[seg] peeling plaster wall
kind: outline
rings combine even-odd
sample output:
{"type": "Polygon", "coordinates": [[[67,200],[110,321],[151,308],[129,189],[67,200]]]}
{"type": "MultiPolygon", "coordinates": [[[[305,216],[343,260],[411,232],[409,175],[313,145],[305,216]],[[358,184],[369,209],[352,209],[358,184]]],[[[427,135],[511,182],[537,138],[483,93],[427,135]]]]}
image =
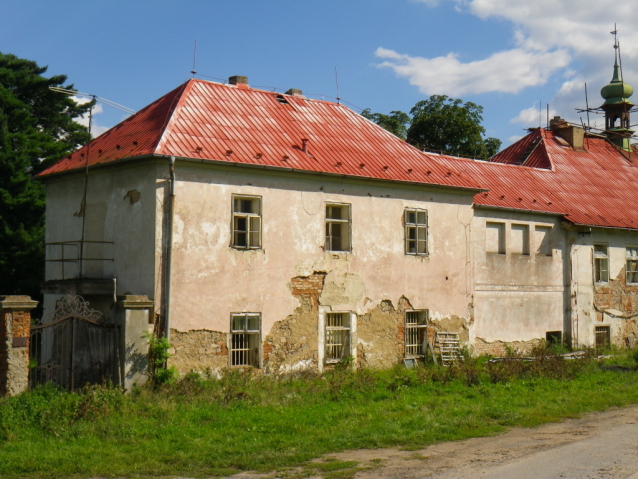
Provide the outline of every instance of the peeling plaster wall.
{"type": "MultiPolygon", "coordinates": [[[[46,242],[79,241],[82,237],[82,216],[86,214],[86,240],[113,241],[113,245],[87,245],[86,256],[115,258],[114,262],[86,262],[85,275],[92,278],[107,278],[116,277],[118,294],[131,293],[155,298],[154,279],[155,250],[154,245],[156,197],[156,166],[154,162],[144,162],[126,166],[107,167],[91,171],[88,184],[87,205],[83,205],[85,177],[81,174],[47,178],[45,182],[47,198],[46,211],[46,242]]],[[[62,279],[62,262],[46,262],[46,280],[62,279]]],[[[47,294],[44,302],[45,314],[52,311],[59,296],[47,294]]],[[[64,273],[64,278],[77,278],[77,263],[67,263],[64,273]]],[[[59,248],[48,246],[46,259],[61,259],[61,253],[59,248]]],[[[68,247],[65,251],[65,258],[77,257],[77,249],[68,247]]]]}
{"type": "Polygon", "coordinates": [[[474,234],[475,262],[474,325],[471,340],[475,345],[477,352],[499,354],[504,350],[503,343],[529,343],[528,346],[516,346],[522,350],[528,348],[535,339],[545,339],[547,331],[565,331],[566,319],[569,315],[569,288],[565,287],[566,269],[564,261],[568,258],[565,233],[561,226],[559,217],[526,213],[510,212],[477,207],[472,225],[474,234]],[[489,253],[486,248],[487,237],[486,226],[487,221],[504,224],[505,254],[489,253]],[[529,255],[517,254],[512,225],[526,225],[529,229],[529,255]],[[538,227],[551,227],[550,247],[552,256],[537,253],[540,245],[534,230],[538,227]]]}
{"type": "Polygon", "coordinates": [[[591,233],[579,234],[576,228],[570,234],[573,299],[574,311],[571,319],[575,344],[590,346],[595,345],[595,326],[609,326],[612,343],[618,346],[634,346],[638,337],[638,329],[636,323],[638,319],[638,287],[626,284],[626,247],[638,246],[638,233],[632,231],[592,228],[591,233]],[[609,282],[605,284],[594,284],[594,273],[593,245],[599,243],[608,245],[609,282]]]}
{"type": "MultiPolygon", "coordinates": [[[[398,305],[402,297],[408,298],[414,309],[429,309],[432,320],[454,317],[470,319],[469,305],[472,296],[470,230],[472,193],[405,185],[387,185],[376,182],[208,165],[202,166],[177,161],[171,309],[171,327],[180,332],[197,331],[229,332],[231,312],[259,312],[262,316],[264,367],[290,368],[317,366],[318,307],[327,307],[334,311],[350,311],[361,317],[370,314],[385,301],[398,305]],[[262,249],[253,251],[231,249],[231,199],[233,194],[260,196],[262,200],[262,249]],[[352,252],[324,252],[326,202],[351,204],[352,228],[352,252]],[[403,216],[405,207],[428,209],[429,219],[429,257],[405,256],[403,216]],[[321,293],[305,297],[295,292],[294,278],[312,277],[316,273],[324,275],[321,293]]],[[[158,203],[157,233],[164,232],[162,209],[158,203]]],[[[156,265],[161,263],[163,242],[156,241],[156,265]]],[[[403,353],[397,350],[396,329],[393,338],[392,361],[403,353]]],[[[168,175],[167,168],[158,177],[158,186],[168,175]]],[[[362,341],[367,341],[365,327],[358,332],[362,341]]],[[[385,358],[371,361],[384,363],[389,361],[385,358]]],[[[176,350],[175,364],[181,364],[176,350]]],[[[157,266],[157,280],[162,279],[157,266]]]]}

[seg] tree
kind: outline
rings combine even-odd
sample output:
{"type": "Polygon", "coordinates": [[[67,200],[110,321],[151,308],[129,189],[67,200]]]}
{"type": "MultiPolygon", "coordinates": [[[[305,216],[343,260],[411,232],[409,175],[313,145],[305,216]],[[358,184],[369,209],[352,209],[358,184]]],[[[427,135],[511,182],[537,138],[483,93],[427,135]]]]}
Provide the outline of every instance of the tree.
{"type": "Polygon", "coordinates": [[[367,108],[362,111],[361,115],[375,123],[401,139],[406,139],[407,132],[407,128],[410,122],[410,118],[406,113],[399,111],[391,111],[389,115],[386,115],[378,113],[371,113],[370,109],[367,108]]]}
{"type": "Polygon", "coordinates": [[[371,113],[369,109],[363,110],[362,115],[394,134],[422,150],[440,152],[463,157],[480,158],[489,158],[498,152],[502,142],[496,138],[484,138],[485,128],[481,125],[483,108],[471,102],[464,103],[459,99],[453,99],[443,95],[433,95],[429,99],[417,102],[410,111],[411,116],[399,111],[394,111],[389,115],[371,113]]]}
{"type": "MultiPolygon", "coordinates": [[[[49,165],[65,156],[89,139],[88,129],[73,120],[88,112],[93,103],[77,104],[71,97],[49,90],[50,85],[61,87],[68,78],[63,75],[48,77],[43,76],[47,69],[33,62],[0,52],[0,294],[27,294],[33,297],[40,297],[40,284],[44,277],[44,229],[45,195],[43,184],[33,179],[35,175],[49,165]]],[[[65,89],[73,89],[73,85],[65,85],[65,89]]]]}

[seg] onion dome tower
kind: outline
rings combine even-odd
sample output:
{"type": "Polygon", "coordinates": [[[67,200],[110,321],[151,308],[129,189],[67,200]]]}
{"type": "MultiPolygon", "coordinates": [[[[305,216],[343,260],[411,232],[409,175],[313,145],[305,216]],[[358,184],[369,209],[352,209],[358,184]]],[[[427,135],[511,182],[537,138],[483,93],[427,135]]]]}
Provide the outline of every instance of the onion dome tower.
{"type": "Polygon", "coordinates": [[[630,127],[630,112],[634,105],[629,99],[633,93],[633,87],[623,81],[622,76],[622,72],[618,63],[618,43],[616,40],[614,45],[615,53],[615,58],[613,78],[610,83],[601,89],[601,95],[605,101],[601,107],[605,114],[605,132],[609,140],[616,145],[626,151],[631,151],[630,138],[634,132],[630,127]]]}

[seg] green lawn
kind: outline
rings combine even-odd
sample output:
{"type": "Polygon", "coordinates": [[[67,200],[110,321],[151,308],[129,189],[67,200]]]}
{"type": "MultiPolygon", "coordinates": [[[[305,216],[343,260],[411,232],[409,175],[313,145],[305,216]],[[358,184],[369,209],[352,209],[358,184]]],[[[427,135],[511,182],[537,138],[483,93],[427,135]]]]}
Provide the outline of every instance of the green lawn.
{"type": "Polygon", "coordinates": [[[64,477],[169,475],[210,476],[231,474],[245,470],[270,471],[303,464],[326,453],[350,449],[398,446],[415,449],[436,442],[496,434],[512,426],[533,426],[615,406],[638,403],[638,379],[634,359],[628,354],[614,361],[628,367],[631,371],[603,369],[596,359],[566,361],[549,357],[535,363],[517,362],[487,365],[481,358],[450,369],[428,366],[410,370],[399,367],[384,371],[338,369],[320,377],[313,375],[283,378],[251,377],[250,373],[232,372],[220,379],[189,378],[159,389],[139,389],[128,395],[110,388],[90,388],[70,395],[47,387],[13,398],[0,400],[0,477],[64,477]]]}

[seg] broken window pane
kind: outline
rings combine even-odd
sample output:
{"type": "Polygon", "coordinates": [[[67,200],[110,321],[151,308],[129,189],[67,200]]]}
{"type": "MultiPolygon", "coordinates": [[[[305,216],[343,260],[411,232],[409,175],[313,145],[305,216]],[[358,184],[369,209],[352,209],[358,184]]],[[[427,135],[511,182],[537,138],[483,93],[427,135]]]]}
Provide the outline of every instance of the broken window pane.
{"type": "Polygon", "coordinates": [[[233,197],[233,223],[232,246],[236,248],[245,249],[257,249],[261,247],[261,210],[260,206],[261,198],[233,197]]]}
{"type": "Polygon", "coordinates": [[[326,205],[326,234],[325,247],[326,251],[350,251],[350,205],[326,205]]]}
{"type": "Polygon", "coordinates": [[[606,283],[609,281],[608,260],[608,249],[607,245],[601,244],[595,244],[594,247],[594,278],[596,283],[606,283]]]}
{"type": "Polygon", "coordinates": [[[404,213],[405,227],[405,250],[406,254],[424,255],[428,253],[427,246],[427,212],[424,210],[406,209],[404,213]]]}

